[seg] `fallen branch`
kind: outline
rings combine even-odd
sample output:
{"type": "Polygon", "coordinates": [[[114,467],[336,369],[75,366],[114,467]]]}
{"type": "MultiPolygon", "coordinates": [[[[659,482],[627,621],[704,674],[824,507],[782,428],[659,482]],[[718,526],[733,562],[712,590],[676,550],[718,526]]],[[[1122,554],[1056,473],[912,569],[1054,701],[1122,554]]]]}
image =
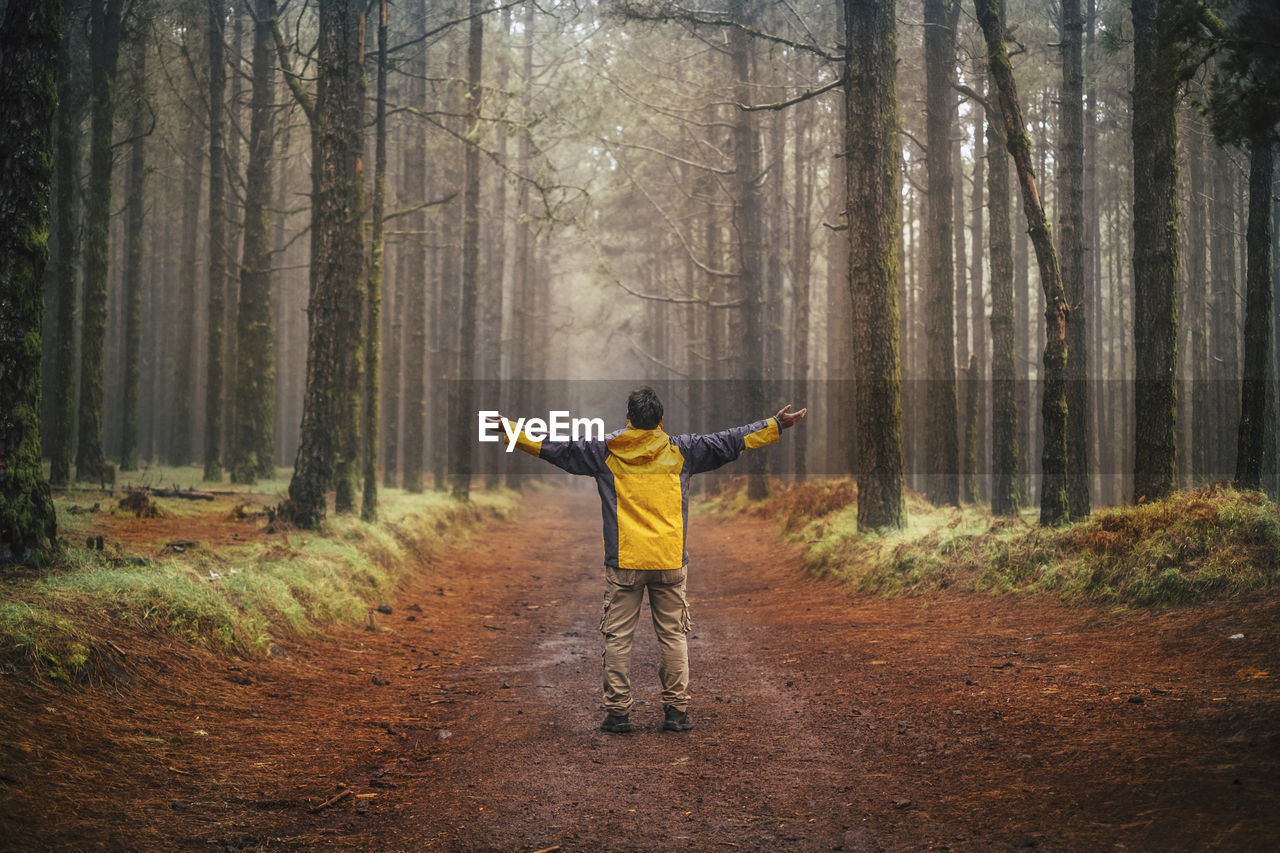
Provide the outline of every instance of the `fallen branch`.
{"type": "Polygon", "coordinates": [[[354,793],[350,788],[347,788],[320,804],[310,809],[310,813],[316,813],[337,803],[354,793]]]}
{"type": "Polygon", "coordinates": [[[177,498],[192,500],[202,500],[213,501],[215,497],[213,492],[205,491],[199,491],[192,489],[183,489],[173,488],[171,489],[148,489],[146,490],[150,495],[158,497],[177,498]]]}

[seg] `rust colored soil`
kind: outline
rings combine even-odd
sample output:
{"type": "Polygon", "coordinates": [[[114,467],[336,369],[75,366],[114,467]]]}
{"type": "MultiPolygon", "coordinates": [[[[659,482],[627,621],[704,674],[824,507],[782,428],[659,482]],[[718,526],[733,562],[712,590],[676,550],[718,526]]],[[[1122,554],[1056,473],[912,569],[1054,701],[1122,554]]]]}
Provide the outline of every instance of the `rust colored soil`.
{"type": "Polygon", "coordinates": [[[593,495],[543,495],[526,513],[445,554],[398,597],[375,631],[354,630],[282,645],[290,657],[232,662],[168,640],[121,634],[113,640],[125,655],[128,679],[109,689],[68,692],[7,677],[0,681],[0,846],[17,850],[540,850],[918,850],[1274,849],[1280,842],[1280,703],[1277,695],[1280,607],[1274,596],[1163,612],[1122,612],[1066,607],[1047,599],[956,595],[888,600],[851,597],[831,582],[808,578],[769,520],[694,518],[690,530],[694,731],[662,732],[652,628],[642,620],[632,673],[638,702],[629,736],[601,733],[599,520],[593,495]]]}

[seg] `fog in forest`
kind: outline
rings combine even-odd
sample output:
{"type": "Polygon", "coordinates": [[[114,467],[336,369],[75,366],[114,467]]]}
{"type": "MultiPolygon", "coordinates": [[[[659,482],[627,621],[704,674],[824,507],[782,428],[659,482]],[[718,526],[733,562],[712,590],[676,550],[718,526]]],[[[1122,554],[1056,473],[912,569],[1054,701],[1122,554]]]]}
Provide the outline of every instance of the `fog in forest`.
{"type": "MultiPolygon", "coordinates": [[[[704,431],[763,416],[787,402],[810,407],[810,427],[752,478],[838,476],[858,471],[859,322],[897,340],[903,484],[937,502],[1043,503],[1042,459],[1056,458],[1054,486],[1070,492],[1071,516],[1161,492],[1134,472],[1174,467],[1161,482],[1173,487],[1236,477],[1246,333],[1251,150],[1248,137],[1210,126],[1232,51],[1187,40],[1144,67],[1138,3],[1009,1],[1003,24],[1035,185],[1062,272],[1065,372],[1066,428],[1064,456],[1045,453],[1046,321],[1055,322],[1015,161],[1008,154],[984,36],[973,6],[905,0],[896,6],[896,73],[871,88],[864,66],[884,45],[845,41],[860,29],[839,3],[726,1],[704,9],[663,2],[303,2],[299,0],[65,0],[43,332],[43,445],[53,482],[144,479],[148,466],[202,464],[208,481],[252,482],[315,460],[342,509],[375,484],[417,490],[525,474],[533,468],[475,440],[476,410],[536,416],[558,408],[621,427],[625,391],[646,382],[667,398],[669,432],[704,431]],[[895,93],[897,126],[887,136],[898,167],[883,210],[859,206],[849,153],[876,134],[848,120],[895,93]],[[871,316],[851,303],[851,249],[868,245],[860,233],[884,219],[893,310],[871,316]],[[1162,280],[1145,285],[1144,217],[1170,211],[1177,228],[1162,280]],[[1148,85],[1173,132],[1148,149],[1133,120],[1148,85]],[[1177,170],[1159,205],[1134,202],[1167,143],[1177,170]],[[1163,389],[1136,410],[1134,380],[1149,363],[1163,389]],[[1145,411],[1169,415],[1143,426],[1145,411]]],[[[1275,430],[1267,432],[1262,478],[1274,487],[1275,430]]],[[[1268,338],[1259,350],[1271,377],[1276,353],[1268,338]]],[[[1254,194],[1275,207],[1272,183],[1254,194]]]]}

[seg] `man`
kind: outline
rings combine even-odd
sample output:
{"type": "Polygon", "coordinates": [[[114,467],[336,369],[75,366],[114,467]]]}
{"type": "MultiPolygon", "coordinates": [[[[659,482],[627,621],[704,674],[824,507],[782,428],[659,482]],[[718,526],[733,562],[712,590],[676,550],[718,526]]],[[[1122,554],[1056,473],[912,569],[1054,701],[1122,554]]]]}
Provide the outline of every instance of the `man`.
{"type": "Polygon", "coordinates": [[[758,448],[779,441],[780,431],[803,420],[807,407],[793,413],[789,404],[771,418],[711,434],[670,436],[663,431],[663,406],[656,393],[647,386],[632,391],[627,402],[627,426],[599,440],[539,441],[519,432],[516,446],[573,474],[594,476],[602,502],[607,587],[600,627],[604,636],[603,677],[607,715],[600,728],[608,732],[630,732],[631,697],[629,671],[633,635],[647,589],[653,624],[660,646],[659,677],[661,681],[665,731],[687,731],[694,725],[689,714],[689,672],[687,642],[689,610],[685,592],[688,560],[686,542],[689,479],[694,474],[712,470],[736,459],[744,450],[758,448]]]}

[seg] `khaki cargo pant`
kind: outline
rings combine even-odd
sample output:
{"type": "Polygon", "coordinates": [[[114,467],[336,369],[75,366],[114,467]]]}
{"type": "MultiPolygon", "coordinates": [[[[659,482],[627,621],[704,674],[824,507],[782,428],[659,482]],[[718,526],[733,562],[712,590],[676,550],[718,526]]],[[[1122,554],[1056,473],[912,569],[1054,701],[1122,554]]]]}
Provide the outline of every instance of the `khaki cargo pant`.
{"type": "Polygon", "coordinates": [[[687,636],[690,626],[689,609],[686,597],[686,569],[666,571],[647,571],[606,568],[607,585],[600,628],[605,640],[603,656],[603,681],[605,704],[609,713],[616,715],[628,714],[632,705],[629,672],[633,638],[646,588],[648,592],[652,620],[660,647],[659,668],[663,705],[686,711],[689,703],[689,672],[687,636]]]}

